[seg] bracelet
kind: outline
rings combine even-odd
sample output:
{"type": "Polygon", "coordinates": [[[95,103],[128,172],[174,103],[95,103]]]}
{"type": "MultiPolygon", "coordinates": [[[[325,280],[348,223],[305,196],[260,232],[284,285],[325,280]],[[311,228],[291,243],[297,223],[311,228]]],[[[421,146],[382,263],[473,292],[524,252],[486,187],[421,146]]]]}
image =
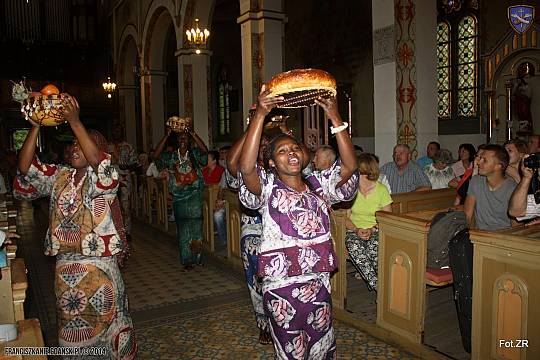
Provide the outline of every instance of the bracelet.
{"type": "Polygon", "coordinates": [[[343,122],[343,124],[337,127],[330,127],[331,134],[336,134],[348,128],[348,124],[347,122],[343,122]]]}

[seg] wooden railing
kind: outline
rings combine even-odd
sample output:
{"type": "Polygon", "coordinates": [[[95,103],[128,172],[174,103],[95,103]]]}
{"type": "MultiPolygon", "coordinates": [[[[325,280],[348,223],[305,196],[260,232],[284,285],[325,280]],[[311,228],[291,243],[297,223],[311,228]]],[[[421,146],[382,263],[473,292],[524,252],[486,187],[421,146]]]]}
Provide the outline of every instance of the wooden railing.
{"type": "MultiPolygon", "coordinates": [[[[16,258],[17,246],[16,241],[12,240],[13,244],[6,246],[7,266],[1,269],[2,277],[0,280],[0,323],[13,323],[19,320],[24,320],[24,310],[23,306],[26,298],[27,281],[25,264],[23,258],[16,258]]],[[[4,200],[0,208],[0,222],[2,231],[8,232],[16,232],[17,228],[16,223],[17,212],[15,208],[4,200]]]]}

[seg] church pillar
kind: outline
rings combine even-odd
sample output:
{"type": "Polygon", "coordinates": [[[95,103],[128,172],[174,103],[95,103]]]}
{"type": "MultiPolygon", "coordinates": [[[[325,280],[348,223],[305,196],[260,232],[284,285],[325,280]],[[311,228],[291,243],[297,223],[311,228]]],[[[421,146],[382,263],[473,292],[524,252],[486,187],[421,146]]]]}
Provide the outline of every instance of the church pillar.
{"type": "Polygon", "coordinates": [[[381,165],[392,160],[392,148],[396,144],[397,140],[396,103],[396,66],[394,46],[394,0],[372,0],[373,48],[374,80],[374,115],[375,137],[375,153],[379,156],[381,165]]]}
{"type": "Polygon", "coordinates": [[[210,59],[211,51],[201,49],[199,54],[196,53],[196,49],[181,49],[175,53],[178,60],[179,114],[180,117],[187,116],[191,117],[193,121],[195,131],[210,149],[211,145],[211,131],[212,127],[211,120],[210,98],[211,94],[209,80],[210,82],[210,59]]]}
{"type": "Polygon", "coordinates": [[[381,159],[381,164],[391,160],[392,155],[390,151],[396,143],[408,144],[413,152],[413,158],[424,154],[427,142],[438,139],[436,59],[436,2],[425,0],[372,0],[374,38],[374,95],[375,129],[375,150],[381,159]]]}
{"type": "Polygon", "coordinates": [[[249,109],[256,100],[262,84],[276,74],[282,72],[283,60],[282,52],[283,24],[285,18],[280,0],[240,0],[240,15],[237,20],[241,27],[242,59],[243,116],[245,128],[249,109]]]}
{"type": "Polygon", "coordinates": [[[150,69],[141,74],[141,94],[143,106],[142,110],[143,116],[143,137],[146,150],[154,147],[159,143],[164,134],[165,114],[165,89],[167,72],[150,69]]]}
{"type": "Polygon", "coordinates": [[[138,87],[133,85],[119,85],[117,89],[118,90],[120,115],[120,121],[124,128],[127,142],[137,147],[141,145],[137,143],[137,123],[138,121],[136,111],[137,91],[138,87]]]}

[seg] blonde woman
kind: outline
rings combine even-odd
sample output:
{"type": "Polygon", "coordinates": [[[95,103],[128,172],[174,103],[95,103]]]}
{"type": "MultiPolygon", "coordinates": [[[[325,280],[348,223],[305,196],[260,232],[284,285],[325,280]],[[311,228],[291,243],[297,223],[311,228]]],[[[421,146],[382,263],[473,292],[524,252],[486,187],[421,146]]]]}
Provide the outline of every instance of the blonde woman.
{"type": "Polygon", "coordinates": [[[391,211],[391,206],[392,200],[387,187],[378,181],[379,177],[379,165],[377,156],[367,153],[363,153],[358,156],[358,168],[360,176],[358,193],[351,208],[347,213],[347,219],[346,223],[347,231],[345,242],[352,262],[357,270],[366,282],[369,289],[377,291],[377,268],[378,246],[378,226],[376,220],[375,213],[380,210],[391,211]]]}

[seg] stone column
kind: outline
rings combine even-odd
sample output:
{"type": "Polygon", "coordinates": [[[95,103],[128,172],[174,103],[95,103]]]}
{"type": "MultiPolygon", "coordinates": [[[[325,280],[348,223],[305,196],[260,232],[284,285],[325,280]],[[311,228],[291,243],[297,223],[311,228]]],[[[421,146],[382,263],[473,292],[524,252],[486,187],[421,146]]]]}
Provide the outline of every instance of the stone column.
{"type": "MultiPolygon", "coordinates": [[[[248,0],[240,0],[240,15],[237,20],[241,27],[242,57],[243,119],[247,119],[249,109],[256,100],[263,83],[267,81],[273,76],[283,71],[282,49],[283,23],[286,19],[280,0],[262,0],[258,1],[248,0]]],[[[248,124],[244,123],[244,127],[248,124]]]]}
{"type": "Polygon", "coordinates": [[[408,144],[413,152],[413,157],[423,156],[427,142],[438,139],[436,56],[436,24],[437,20],[436,3],[428,0],[372,0],[372,8],[374,36],[374,87],[375,151],[381,160],[381,164],[392,160],[392,147],[398,143],[408,144]]]}
{"type": "Polygon", "coordinates": [[[146,149],[154,148],[159,142],[164,135],[165,113],[165,89],[167,72],[150,69],[141,74],[141,90],[143,126],[143,142],[146,149]]]}
{"type": "Polygon", "coordinates": [[[381,165],[392,160],[392,148],[396,144],[397,140],[396,101],[396,73],[395,50],[394,19],[394,0],[372,0],[373,48],[374,84],[374,115],[375,137],[375,153],[379,156],[381,165]]]}
{"type": "Polygon", "coordinates": [[[138,87],[134,85],[120,85],[117,87],[120,105],[119,109],[121,122],[125,130],[126,140],[135,147],[138,147],[137,140],[137,130],[138,122],[136,110],[137,92],[138,87]]]}
{"type": "Polygon", "coordinates": [[[211,111],[211,102],[210,98],[211,94],[210,83],[210,57],[213,52],[200,49],[198,54],[195,49],[180,49],[175,54],[178,60],[178,77],[179,99],[179,117],[190,116],[193,120],[195,132],[198,134],[208,147],[210,147],[212,130],[211,111]]]}

